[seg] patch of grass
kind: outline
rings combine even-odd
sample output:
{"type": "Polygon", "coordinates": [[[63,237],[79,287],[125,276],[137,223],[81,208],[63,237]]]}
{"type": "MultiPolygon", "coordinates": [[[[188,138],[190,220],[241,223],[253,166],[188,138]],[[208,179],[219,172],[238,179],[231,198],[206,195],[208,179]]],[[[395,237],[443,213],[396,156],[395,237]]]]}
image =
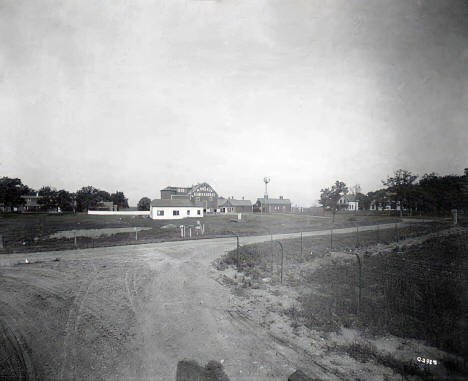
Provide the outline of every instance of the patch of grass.
{"type": "MultiPolygon", "coordinates": [[[[3,237],[5,245],[7,251],[23,252],[70,249],[74,248],[74,239],[49,239],[48,235],[61,231],[80,229],[90,229],[132,227],[150,227],[151,229],[139,232],[137,242],[134,233],[123,233],[94,239],[88,238],[79,238],[76,245],[80,248],[84,248],[177,240],[181,239],[179,229],[162,229],[171,221],[165,220],[153,220],[147,217],[135,216],[106,216],[90,215],[83,213],[55,215],[36,214],[32,215],[20,214],[0,214],[0,233],[3,237]]],[[[243,215],[241,221],[233,220],[233,216],[225,215],[207,215],[202,218],[194,218],[178,220],[176,225],[195,225],[198,219],[205,227],[205,234],[202,238],[192,234],[192,239],[237,235],[241,236],[271,234],[327,229],[331,223],[331,219],[317,218],[312,216],[291,214],[258,214],[248,213],[243,215]]],[[[389,217],[375,216],[359,216],[361,224],[372,224],[384,221],[398,221],[389,217]]],[[[350,226],[351,222],[347,220],[347,215],[337,216],[336,227],[350,226]]]]}

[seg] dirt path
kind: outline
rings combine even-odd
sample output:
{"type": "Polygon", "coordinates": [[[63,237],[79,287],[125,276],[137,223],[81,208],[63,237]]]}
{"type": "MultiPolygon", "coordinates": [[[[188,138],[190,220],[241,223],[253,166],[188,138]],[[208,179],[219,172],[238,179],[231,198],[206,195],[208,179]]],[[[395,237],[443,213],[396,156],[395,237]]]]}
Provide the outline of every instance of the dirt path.
{"type": "MultiPolygon", "coordinates": [[[[21,359],[30,380],[76,380],[83,379],[106,380],[174,380],[177,362],[186,357],[204,363],[212,359],[223,360],[226,371],[231,380],[283,380],[299,366],[311,367],[317,375],[327,380],[340,379],[315,363],[313,356],[271,336],[255,322],[245,320],[230,306],[230,290],[219,283],[211,262],[226,251],[235,248],[235,237],[194,241],[169,242],[154,244],[31,254],[14,254],[0,257],[0,321],[5,328],[0,343],[0,353],[15,351],[12,358],[21,359]],[[17,265],[29,257],[30,264],[17,265]]],[[[241,237],[241,244],[270,240],[270,236],[241,237]]],[[[305,237],[330,234],[327,230],[304,233],[305,237]]],[[[273,236],[281,239],[298,237],[297,233],[273,236]]],[[[335,235],[352,232],[353,228],[334,230],[335,235]]],[[[377,226],[365,226],[361,230],[373,230],[377,226]]],[[[379,228],[393,228],[395,224],[390,224],[379,228]]]]}

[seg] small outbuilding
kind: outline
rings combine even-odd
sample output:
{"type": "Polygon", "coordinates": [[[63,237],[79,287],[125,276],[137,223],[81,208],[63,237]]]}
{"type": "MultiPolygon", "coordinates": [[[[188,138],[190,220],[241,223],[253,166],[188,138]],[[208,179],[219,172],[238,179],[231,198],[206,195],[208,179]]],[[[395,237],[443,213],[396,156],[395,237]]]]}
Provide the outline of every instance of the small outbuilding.
{"type": "Polygon", "coordinates": [[[203,206],[203,202],[186,199],[155,199],[151,201],[150,214],[151,219],[180,219],[184,218],[197,217],[199,218],[204,216],[203,206]]]}
{"type": "Polygon", "coordinates": [[[252,204],[250,200],[246,200],[244,199],[240,200],[236,200],[232,198],[224,199],[218,202],[218,212],[222,214],[248,213],[252,212],[252,204]]]}

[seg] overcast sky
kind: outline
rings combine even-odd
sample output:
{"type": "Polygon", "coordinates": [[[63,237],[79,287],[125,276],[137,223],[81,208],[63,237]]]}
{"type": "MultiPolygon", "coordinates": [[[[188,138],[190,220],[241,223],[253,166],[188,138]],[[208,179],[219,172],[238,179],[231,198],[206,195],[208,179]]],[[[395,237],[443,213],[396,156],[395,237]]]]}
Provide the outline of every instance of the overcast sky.
{"type": "Polygon", "coordinates": [[[220,195],[254,199],[263,195],[263,176],[271,176],[270,197],[291,197],[292,203],[306,206],[316,203],[321,189],[339,179],[350,185],[359,183],[366,192],[381,186],[380,180],[402,167],[421,175],[430,172],[461,174],[468,163],[468,1],[453,1],[217,0],[106,0],[0,0],[0,176],[19,177],[32,188],[49,185],[74,191],[89,184],[110,191],[123,190],[134,206],[142,196],[159,197],[159,190],[167,185],[186,186],[207,180],[220,195]]]}

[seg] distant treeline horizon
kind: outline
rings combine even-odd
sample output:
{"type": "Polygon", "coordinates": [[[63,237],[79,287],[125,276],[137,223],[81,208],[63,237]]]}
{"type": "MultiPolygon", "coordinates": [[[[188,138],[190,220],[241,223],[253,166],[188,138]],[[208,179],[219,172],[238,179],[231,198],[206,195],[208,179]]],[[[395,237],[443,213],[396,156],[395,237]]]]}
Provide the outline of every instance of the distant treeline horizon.
{"type": "MultiPolygon", "coordinates": [[[[361,193],[360,185],[353,185],[350,190],[344,182],[338,181],[330,187],[321,190],[320,206],[312,205],[311,207],[331,208],[338,211],[342,206],[337,202],[342,196],[351,195],[358,201],[360,210],[369,210],[372,204],[377,207],[385,209],[388,205],[398,205],[403,209],[429,213],[450,211],[452,209],[468,210],[468,175],[440,175],[433,172],[427,173],[420,177],[404,169],[397,169],[393,175],[382,181],[383,187],[366,193],[361,193]]],[[[48,210],[60,208],[61,211],[76,211],[80,212],[97,207],[104,202],[112,202],[120,209],[129,207],[127,199],[122,191],[109,192],[90,185],[85,186],[74,192],[63,189],[58,190],[52,186],[46,185],[37,190],[22,183],[21,179],[17,178],[1,177],[0,182],[0,207],[7,210],[24,206],[25,202],[24,196],[32,196],[37,194],[42,197],[37,201],[43,210],[48,210]]],[[[148,197],[141,197],[138,207],[147,208],[148,197]]]]}

